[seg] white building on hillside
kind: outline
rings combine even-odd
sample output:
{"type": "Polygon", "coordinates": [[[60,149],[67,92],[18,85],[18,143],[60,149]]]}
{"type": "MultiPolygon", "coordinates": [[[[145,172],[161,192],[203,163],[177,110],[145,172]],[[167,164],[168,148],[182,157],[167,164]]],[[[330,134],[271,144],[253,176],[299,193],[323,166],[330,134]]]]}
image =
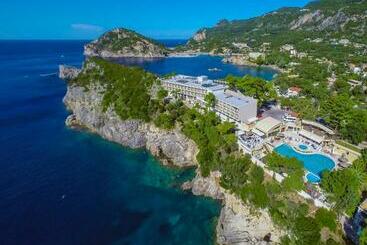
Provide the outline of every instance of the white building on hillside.
{"type": "Polygon", "coordinates": [[[256,118],[257,114],[257,100],[251,97],[245,96],[242,94],[228,89],[224,89],[226,90],[216,91],[214,94],[216,98],[215,110],[223,116],[223,115],[229,119],[238,122],[242,122],[247,123],[256,118]]]}
{"type": "Polygon", "coordinates": [[[224,119],[240,123],[247,123],[257,117],[257,100],[251,97],[245,96],[242,94],[228,89],[224,81],[216,81],[210,80],[205,76],[195,77],[180,75],[178,75],[171,78],[162,80],[162,85],[171,95],[176,94],[184,100],[192,104],[197,103],[203,105],[206,94],[212,93],[216,99],[214,110],[224,119]]]}

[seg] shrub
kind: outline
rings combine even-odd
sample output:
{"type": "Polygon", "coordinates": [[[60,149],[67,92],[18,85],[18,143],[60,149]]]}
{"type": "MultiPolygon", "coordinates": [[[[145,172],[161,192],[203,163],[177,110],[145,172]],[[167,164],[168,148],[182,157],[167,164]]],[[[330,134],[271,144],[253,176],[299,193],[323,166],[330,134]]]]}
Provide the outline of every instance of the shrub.
{"type": "Polygon", "coordinates": [[[293,230],[293,232],[296,238],[296,244],[302,245],[319,244],[321,236],[320,233],[320,228],[318,224],[314,218],[310,217],[299,216],[295,221],[295,226],[293,230]]]}
{"type": "Polygon", "coordinates": [[[175,125],[175,121],[173,117],[169,114],[165,113],[161,113],[154,121],[154,123],[157,127],[165,129],[172,129],[175,125]]]}
{"type": "Polygon", "coordinates": [[[251,182],[255,183],[260,184],[264,181],[264,170],[260,167],[256,165],[253,165],[250,171],[249,177],[250,177],[251,182]]]}
{"type": "Polygon", "coordinates": [[[336,212],[330,211],[324,208],[319,208],[321,209],[318,209],[315,215],[316,222],[321,226],[319,227],[328,227],[331,231],[335,231],[336,227],[336,221],[337,217],[335,213],[336,212]]]}
{"type": "Polygon", "coordinates": [[[286,191],[298,191],[303,190],[305,186],[304,184],[303,175],[303,170],[302,172],[294,173],[290,175],[286,178],[284,180],[282,183],[282,185],[286,191]]]}
{"type": "Polygon", "coordinates": [[[259,208],[264,208],[268,206],[270,201],[268,196],[264,185],[257,183],[250,183],[252,184],[247,184],[241,193],[241,197],[243,200],[248,201],[256,207],[259,208]]]}

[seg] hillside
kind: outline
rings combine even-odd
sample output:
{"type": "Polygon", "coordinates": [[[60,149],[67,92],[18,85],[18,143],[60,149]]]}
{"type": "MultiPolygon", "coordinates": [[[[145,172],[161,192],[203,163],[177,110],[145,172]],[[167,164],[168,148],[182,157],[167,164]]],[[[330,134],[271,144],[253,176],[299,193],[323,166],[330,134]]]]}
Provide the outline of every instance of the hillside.
{"type": "Polygon", "coordinates": [[[141,57],[145,58],[164,57],[166,56],[167,52],[166,48],[162,45],[133,31],[121,28],[119,28],[106,33],[96,40],[86,45],[84,49],[84,55],[92,57],[114,58],[129,57],[141,57]]]}
{"type": "Polygon", "coordinates": [[[271,65],[282,69],[282,73],[274,80],[281,104],[295,112],[302,118],[310,120],[318,120],[337,131],[340,137],[356,144],[367,140],[367,0],[322,0],[308,4],[302,8],[285,8],[248,20],[221,21],[214,27],[201,29],[196,34],[182,49],[194,51],[209,52],[224,55],[224,61],[238,64],[271,65]],[[289,88],[294,86],[298,87],[301,91],[300,96],[293,98],[286,98],[282,96],[289,88]]]}
{"type": "Polygon", "coordinates": [[[308,55],[319,58],[325,58],[334,62],[340,65],[345,61],[352,63],[366,63],[367,31],[367,0],[322,0],[317,2],[313,2],[307,5],[303,8],[283,8],[256,18],[245,20],[236,20],[232,21],[222,20],[214,28],[204,28],[198,31],[194,37],[189,41],[186,48],[208,52],[227,54],[240,53],[245,54],[252,51],[268,53],[275,51],[279,51],[284,44],[293,45],[295,49],[304,56],[308,55]]]}

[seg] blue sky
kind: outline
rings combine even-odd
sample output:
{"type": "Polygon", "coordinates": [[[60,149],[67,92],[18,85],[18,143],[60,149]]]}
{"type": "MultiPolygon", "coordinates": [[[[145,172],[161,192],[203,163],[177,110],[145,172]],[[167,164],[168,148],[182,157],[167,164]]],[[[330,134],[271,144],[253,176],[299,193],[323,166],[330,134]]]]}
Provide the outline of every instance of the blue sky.
{"type": "Polygon", "coordinates": [[[222,19],[243,19],[260,15],[285,6],[303,6],[310,0],[178,0],[62,0],[0,0],[0,39],[93,39],[108,30],[117,27],[124,27],[133,29],[145,35],[155,38],[188,38],[198,29],[205,26],[212,26],[222,19]]]}

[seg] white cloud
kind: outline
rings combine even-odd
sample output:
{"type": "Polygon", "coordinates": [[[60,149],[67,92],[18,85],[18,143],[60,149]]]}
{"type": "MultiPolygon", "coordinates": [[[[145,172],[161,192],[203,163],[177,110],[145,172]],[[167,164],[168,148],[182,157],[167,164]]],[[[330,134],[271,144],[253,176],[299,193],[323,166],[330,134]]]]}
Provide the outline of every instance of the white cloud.
{"type": "Polygon", "coordinates": [[[76,23],[71,25],[72,29],[79,31],[88,32],[99,33],[105,30],[104,29],[104,28],[100,26],[89,24],[76,23]]]}

